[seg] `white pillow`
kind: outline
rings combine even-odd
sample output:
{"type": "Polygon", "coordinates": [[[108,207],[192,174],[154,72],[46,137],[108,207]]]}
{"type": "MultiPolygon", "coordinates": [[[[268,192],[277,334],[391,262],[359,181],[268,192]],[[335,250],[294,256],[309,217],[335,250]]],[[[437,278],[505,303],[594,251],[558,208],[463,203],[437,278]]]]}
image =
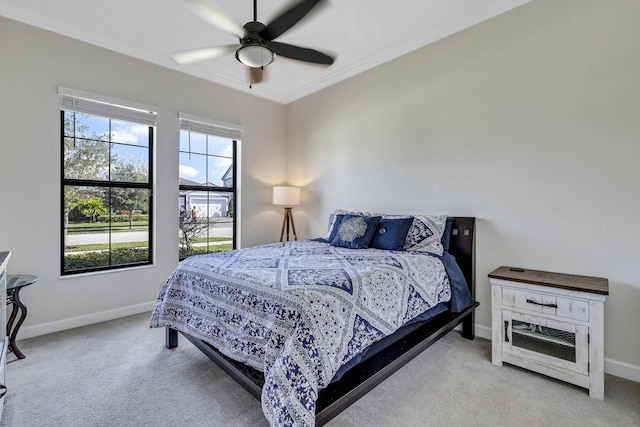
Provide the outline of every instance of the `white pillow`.
{"type": "Polygon", "coordinates": [[[441,241],[445,230],[447,215],[414,215],[414,220],[407,234],[404,249],[408,251],[422,252],[426,252],[438,255],[442,255],[444,251],[441,241]]]}

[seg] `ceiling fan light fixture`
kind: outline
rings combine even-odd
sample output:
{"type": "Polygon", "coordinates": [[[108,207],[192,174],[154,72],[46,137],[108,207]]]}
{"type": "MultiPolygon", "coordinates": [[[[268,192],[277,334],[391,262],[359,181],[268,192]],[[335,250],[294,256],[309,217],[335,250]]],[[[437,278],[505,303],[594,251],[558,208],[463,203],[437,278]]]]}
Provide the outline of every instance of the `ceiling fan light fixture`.
{"type": "Polygon", "coordinates": [[[270,64],[275,60],[276,54],[267,46],[259,42],[251,42],[246,44],[245,44],[236,51],[236,56],[237,60],[246,65],[253,68],[258,68],[270,64]]]}

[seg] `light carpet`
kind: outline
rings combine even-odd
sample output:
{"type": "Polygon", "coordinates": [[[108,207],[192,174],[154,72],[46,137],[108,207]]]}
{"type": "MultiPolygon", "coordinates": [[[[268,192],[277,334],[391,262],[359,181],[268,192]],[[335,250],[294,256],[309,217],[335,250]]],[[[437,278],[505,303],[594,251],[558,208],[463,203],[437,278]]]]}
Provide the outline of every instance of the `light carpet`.
{"type": "MultiPolygon", "coordinates": [[[[164,330],[148,328],[149,314],[143,314],[20,341],[19,346],[27,357],[19,361],[10,353],[7,368],[8,393],[0,426],[68,426],[72,427],[115,426],[267,426],[258,402],[183,337],[178,348],[171,350],[164,349],[164,330]]],[[[605,375],[605,401],[590,400],[587,390],[511,366],[498,367],[491,365],[491,342],[478,338],[469,342],[454,330],[329,423],[328,427],[349,426],[399,426],[640,426],[640,383],[605,375]]]]}

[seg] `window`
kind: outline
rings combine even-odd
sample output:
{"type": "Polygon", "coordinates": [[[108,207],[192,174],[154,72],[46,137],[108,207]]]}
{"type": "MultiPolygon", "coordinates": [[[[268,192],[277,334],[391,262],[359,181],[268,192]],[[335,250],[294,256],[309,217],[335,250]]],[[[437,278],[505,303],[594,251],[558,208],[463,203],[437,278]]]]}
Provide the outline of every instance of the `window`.
{"type": "Polygon", "coordinates": [[[62,263],[61,269],[63,275],[152,264],[153,185],[153,140],[156,115],[147,108],[67,89],[60,88],[61,98],[62,193],[62,263]]]}
{"type": "Polygon", "coordinates": [[[181,127],[179,147],[179,229],[178,233],[180,260],[192,255],[232,250],[236,247],[236,220],[237,216],[236,173],[238,143],[241,132],[235,125],[225,125],[181,114],[181,127]]]}

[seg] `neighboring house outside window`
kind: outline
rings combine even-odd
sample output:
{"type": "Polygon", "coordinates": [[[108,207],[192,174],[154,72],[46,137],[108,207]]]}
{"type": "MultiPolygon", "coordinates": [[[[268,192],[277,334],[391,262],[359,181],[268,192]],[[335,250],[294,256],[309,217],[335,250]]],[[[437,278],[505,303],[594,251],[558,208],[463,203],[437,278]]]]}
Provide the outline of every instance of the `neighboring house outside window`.
{"type": "Polygon", "coordinates": [[[153,146],[156,114],[149,107],[64,88],[60,88],[61,99],[62,195],[61,211],[62,215],[62,249],[61,272],[65,275],[151,264],[153,259],[152,246],[153,146]]]}
{"type": "Polygon", "coordinates": [[[232,250],[236,247],[237,193],[236,175],[238,146],[241,133],[239,127],[182,114],[179,147],[179,197],[178,201],[179,211],[179,248],[180,260],[192,255],[232,250]]]}

